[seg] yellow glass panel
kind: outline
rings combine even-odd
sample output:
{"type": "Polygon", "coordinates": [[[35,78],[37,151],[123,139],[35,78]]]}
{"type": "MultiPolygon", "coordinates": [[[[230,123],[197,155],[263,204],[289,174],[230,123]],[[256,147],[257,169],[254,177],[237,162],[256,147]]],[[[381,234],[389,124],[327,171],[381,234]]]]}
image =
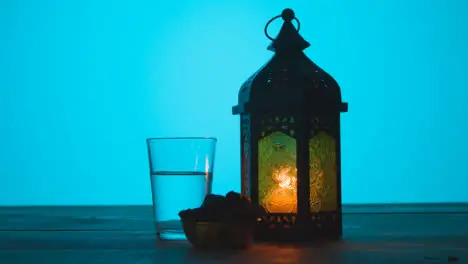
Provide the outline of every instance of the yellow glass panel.
{"type": "Polygon", "coordinates": [[[281,132],[275,132],[259,140],[259,173],[258,177],[259,195],[259,201],[269,213],[297,213],[297,180],[296,157],[296,140],[293,138],[281,132]]]}
{"type": "Polygon", "coordinates": [[[310,204],[312,212],[325,211],[332,211],[337,210],[338,203],[337,198],[337,177],[336,154],[336,143],[334,138],[324,132],[320,132],[311,139],[309,140],[310,166],[310,204]]]}

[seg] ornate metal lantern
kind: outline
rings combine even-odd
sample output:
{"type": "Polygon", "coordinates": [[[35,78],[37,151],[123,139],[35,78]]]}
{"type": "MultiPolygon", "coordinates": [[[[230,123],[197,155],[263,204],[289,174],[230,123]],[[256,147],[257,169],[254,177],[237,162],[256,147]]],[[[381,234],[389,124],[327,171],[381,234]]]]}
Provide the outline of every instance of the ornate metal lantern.
{"type": "Polygon", "coordinates": [[[249,78],[241,87],[238,99],[238,105],[233,107],[233,114],[241,115],[241,133],[242,193],[250,197],[254,203],[258,203],[266,208],[267,216],[259,220],[259,230],[256,238],[260,240],[309,240],[317,238],[340,238],[342,233],[341,194],[340,113],[347,112],[348,103],[342,102],[340,88],[335,80],[306,56],[302,51],[311,45],[299,35],[300,23],[291,9],[284,9],[282,14],[271,19],[265,27],[265,35],[273,41],[267,49],[275,53],[271,60],[249,78]],[[281,17],[285,21],[276,39],[269,37],[267,30],[269,24],[275,19],[281,17]],[[297,29],[293,26],[292,20],[297,21],[297,29]]]}

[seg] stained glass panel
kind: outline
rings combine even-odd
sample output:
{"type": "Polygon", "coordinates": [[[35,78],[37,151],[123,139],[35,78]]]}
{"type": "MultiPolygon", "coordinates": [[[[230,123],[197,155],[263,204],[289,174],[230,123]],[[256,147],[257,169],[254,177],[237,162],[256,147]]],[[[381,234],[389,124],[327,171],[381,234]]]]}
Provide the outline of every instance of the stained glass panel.
{"type": "Polygon", "coordinates": [[[309,161],[310,169],[309,171],[310,175],[310,206],[312,212],[327,211],[332,211],[337,210],[338,203],[337,198],[337,177],[336,154],[336,143],[333,137],[324,132],[319,132],[309,140],[309,149],[310,157],[309,161]]]}
{"type": "Polygon", "coordinates": [[[258,144],[259,158],[258,179],[259,193],[259,200],[269,213],[297,213],[297,180],[296,157],[296,140],[292,137],[282,132],[274,132],[267,135],[260,140],[258,144]]]}

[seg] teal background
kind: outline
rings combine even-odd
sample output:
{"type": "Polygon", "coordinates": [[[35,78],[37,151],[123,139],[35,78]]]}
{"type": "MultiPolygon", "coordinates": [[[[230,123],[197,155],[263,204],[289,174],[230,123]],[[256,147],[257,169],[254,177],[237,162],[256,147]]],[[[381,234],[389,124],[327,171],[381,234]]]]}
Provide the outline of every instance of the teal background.
{"type": "MultiPolygon", "coordinates": [[[[239,116],[231,116],[231,106],[235,105],[240,85],[273,55],[266,48],[270,41],[262,34],[265,23],[287,6],[294,9],[302,24],[301,34],[312,44],[307,53],[315,62],[334,76],[341,85],[344,99],[350,103],[349,112],[342,118],[343,203],[468,202],[467,142],[468,86],[468,2],[464,0],[354,0],[303,1],[241,0],[194,1],[50,0],[1,0],[0,9],[0,205],[96,205],[151,204],[151,199],[145,138],[167,136],[214,136],[219,139],[216,156],[214,192],[221,193],[240,189],[239,116]]],[[[281,24],[275,21],[269,30],[275,35],[281,24]]]]}

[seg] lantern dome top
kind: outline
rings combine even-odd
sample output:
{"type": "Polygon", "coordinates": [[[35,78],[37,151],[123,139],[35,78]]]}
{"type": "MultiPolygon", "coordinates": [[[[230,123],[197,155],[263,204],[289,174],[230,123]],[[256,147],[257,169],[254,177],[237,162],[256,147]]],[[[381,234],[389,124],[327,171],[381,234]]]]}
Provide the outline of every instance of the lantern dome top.
{"type": "Polygon", "coordinates": [[[340,88],[336,81],[326,72],[309,59],[302,51],[311,45],[299,34],[300,24],[292,9],[284,9],[281,15],[275,16],[267,22],[264,32],[267,37],[272,40],[267,49],[275,53],[273,57],[241,86],[238,99],[238,105],[233,107],[233,114],[260,112],[296,111],[323,112],[347,112],[347,103],[342,102],[340,88]],[[280,17],[284,20],[282,27],[276,38],[271,38],[267,30],[270,23],[280,17]],[[297,22],[297,29],[293,24],[293,20],[297,22]]]}

